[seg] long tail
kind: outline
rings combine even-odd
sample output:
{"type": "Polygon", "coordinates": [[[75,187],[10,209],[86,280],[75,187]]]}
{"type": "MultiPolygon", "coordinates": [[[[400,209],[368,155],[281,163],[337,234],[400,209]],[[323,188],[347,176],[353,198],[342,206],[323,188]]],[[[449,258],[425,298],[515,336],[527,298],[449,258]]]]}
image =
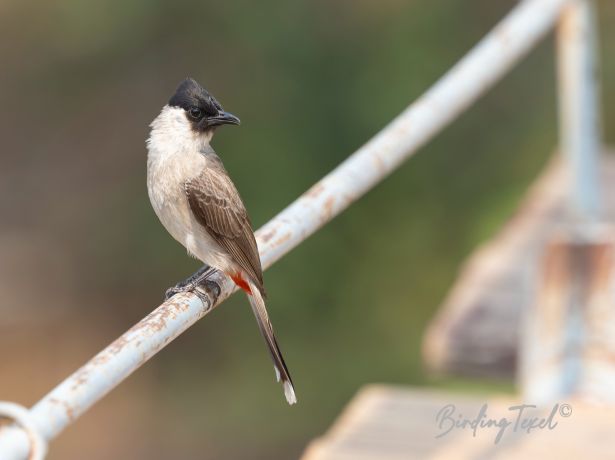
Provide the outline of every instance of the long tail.
{"type": "Polygon", "coordinates": [[[273,361],[278,382],[281,380],[283,384],[285,396],[289,404],[295,404],[297,401],[292,380],[275,337],[271,323],[269,319],[264,300],[258,288],[251,281],[247,281],[251,292],[246,291],[251,306],[261,333],[266,342],[273,361]]]}

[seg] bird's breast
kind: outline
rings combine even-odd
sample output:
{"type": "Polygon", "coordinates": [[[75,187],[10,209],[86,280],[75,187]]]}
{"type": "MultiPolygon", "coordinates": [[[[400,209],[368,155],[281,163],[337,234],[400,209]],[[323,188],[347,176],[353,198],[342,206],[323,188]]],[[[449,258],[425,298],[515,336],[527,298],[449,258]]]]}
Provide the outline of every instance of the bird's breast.
{"type": "Polygon", "coordinates": [[[187,247],[187,240],[193,229],[192,216],[185,191],[185,183],[200,173],[205,166],[205,161],[202,155],[196,154],[192,155],[188,154],[160,156],[152,155],[148,157],[147,183],[149,196],[153,209],[168,232],[177,240],[187,247]]]}

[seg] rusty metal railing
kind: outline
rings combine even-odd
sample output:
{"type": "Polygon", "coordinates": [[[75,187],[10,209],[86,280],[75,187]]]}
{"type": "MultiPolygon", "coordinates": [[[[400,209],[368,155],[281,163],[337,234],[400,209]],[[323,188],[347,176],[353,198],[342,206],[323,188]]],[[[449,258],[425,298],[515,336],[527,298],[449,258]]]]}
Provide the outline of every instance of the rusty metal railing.
{"type": "MultiPolygon", "coordinates": [[[[589,6],[589,0],[524,0],[439,81],[374,137],[257,232],[257,238],[263,266],[267,268],[355,201],[394,170],[473,103],[494,84],[540,40],[559,20],[564,9],[571,22],[589,6]]],[[[15,424],[0,430],[0,460],[43,459],[46,448],[44,442],[51,440],[168,343],[226,299],[233,291],[233,285],[218,272],[211,278],[221,286],[219,298],[206,297],[202,300],[194,294],[178,294],[165,302],[60,384],[30,409],[18,410],[19,414],[6,414],[15,419],[15,424]]],[[[594,163],[598,139],[593,123],[597,121],[595,110],[595,80],[586,71],[592,60],[585,57],[594,52],[583,34],[572,34],[562,41],[562,48],[575,47],[575,52],[563,51],[564,63],[561,67],[564,78],[562,97],[565,101],[562,120],[566,130],[575,126],[575,136],[564,137],[564,145],[578,162],[594,163]],[[591,115],[591,123],[581,123],[577,109],[586,115],[591,115]],[[575,74],[574,78],[566,79],[568,73],[575,74]],[[574,100],[568,100],[569,94],[575,94],[574,100]],[[580,141],[588,136],[593,138],[589,141],[580,141]]],[[[579,193],[594,182],[594,168],[588,167],[580,170],[579,193]]],[[[593,198],[584,199],[581,206],[593,207],[593,198]]],[[[588,19],[585,26],[594,27],[588,19]]]]}

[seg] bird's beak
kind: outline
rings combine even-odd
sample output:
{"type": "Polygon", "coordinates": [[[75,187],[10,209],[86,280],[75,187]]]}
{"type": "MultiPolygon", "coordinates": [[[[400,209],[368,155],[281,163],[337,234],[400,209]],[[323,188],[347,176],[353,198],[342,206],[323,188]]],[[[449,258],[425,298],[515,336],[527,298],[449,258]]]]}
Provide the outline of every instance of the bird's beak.
{"type": "Polygon", "coordinates": [[[207,122],[208,126],[215,126],[227,124],[234,125],[239,125],[240,123],[239,118],[232,114],[227,112],[221,111],[216,116],[208,117],[207,122]]]}

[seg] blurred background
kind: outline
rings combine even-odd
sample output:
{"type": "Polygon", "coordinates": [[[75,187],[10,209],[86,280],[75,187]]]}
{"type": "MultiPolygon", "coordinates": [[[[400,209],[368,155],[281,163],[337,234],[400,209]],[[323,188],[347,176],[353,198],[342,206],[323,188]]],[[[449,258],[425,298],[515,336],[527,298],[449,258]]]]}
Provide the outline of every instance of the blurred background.
{"type": "MultiPolygon", "coordinates": [[[[112,0],[106,2],[7,0],[0,3],[0,216],[0,398],[30,405],[161,302],[165,289],[199,267],[165,231],[150,208],[145,185],[147,127],[184,77],[193,76],[243,121],[240,128],[220,129],[213,144],[240,190],[256,228],[261,226],[385,125],[456,62],[515,5],[516,1],[379,0],[221,2],[112,0]]],[[[265,273],[271,316],[296,385],[299,404],[289,409],[273,379],[270,362],[245,298],[236,295],[172,343],[52,443],[49,459],[168,458],[295,459],[310,440],[323,432],[359,387],[372,381],[435,387],[513,391],[513,382],[432,379],[423,369],[419,350],[424,329],[453,282],[462,260],[510,217],[523,193],[551,156],[557,143],[557,108],[553,41],[551,36],[485,98],[382,184],[265,273]]],[[[605,143],[615,142],[615,60],[605,58],[615,53],[615,2],[598,1],[602,63],[602,96],[605,143]]]]}

